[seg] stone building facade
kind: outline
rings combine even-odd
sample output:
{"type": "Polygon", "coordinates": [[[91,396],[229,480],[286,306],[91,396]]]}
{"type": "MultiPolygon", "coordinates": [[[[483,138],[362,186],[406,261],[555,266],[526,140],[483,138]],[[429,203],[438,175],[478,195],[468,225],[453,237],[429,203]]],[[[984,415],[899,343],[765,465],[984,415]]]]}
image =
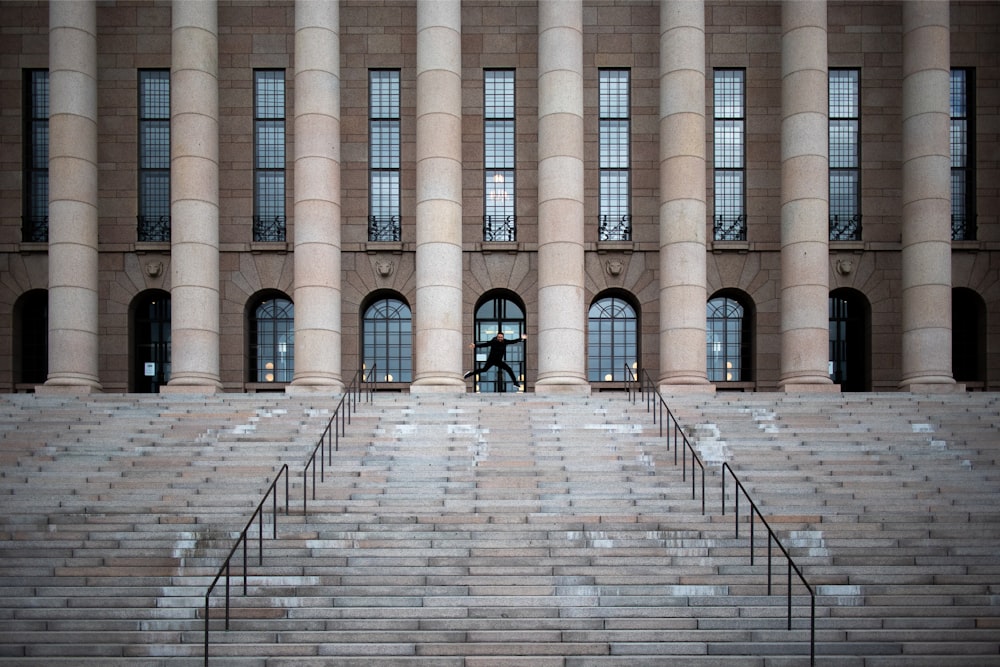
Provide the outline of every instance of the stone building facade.
{"type": "Polygon", "coordinates": [[[483,358],[468,346],[500,332],[527,339],[507,350],[523,391],[581,393],[620,387],[630,372],[643,372],[667,391],[946,391],[996,388],[1000,382],[1000,46],[1000,4],[973,0],[865,2],[830,0],[172,0],[8,0],[0,4],[0,293],[0,391],[91,392],[334,391],[372,367],[381,386],[416,391],[519,390],[487,372],[469,381],[462,374],[483,358]]]}

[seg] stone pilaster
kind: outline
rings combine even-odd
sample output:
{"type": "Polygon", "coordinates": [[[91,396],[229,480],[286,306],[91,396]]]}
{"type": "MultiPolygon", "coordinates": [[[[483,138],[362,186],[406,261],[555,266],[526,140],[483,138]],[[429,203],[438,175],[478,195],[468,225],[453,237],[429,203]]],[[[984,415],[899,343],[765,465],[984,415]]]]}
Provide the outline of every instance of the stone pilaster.
{"type": "Polygon", "coordinates": [[[295,0],[295,86],[294,229],[295,374],[288,391],[308,390],[339,391],[343,389],[341,358],[341,240],[340,83],[339,1],[317,2],[313,0],[295,0]]]}
{"type": "Polygon", "coordinates": [[[160,391],[212,393],[220,389],[219,153],[218,36],[216,0],[173,0],[172,9],[171,135],[171,264],[172,372],[170,382],[160,391]]]}
{"type": "Polygon", "coordinates": [[[902,375],[900,386],[911,391],[948,391],[956,389],[952,373],[950,175],[950,107],[949,102],[950,64],[949,3],[909,0],[903,4],[902,215],[902,375]]]}
{"type": "Polygon", "coordinates": [[[781,240],[781,370],[779,386],[786,391],[813,391],[836,390],[829,377],[829,249],[829,220],[827,6],[826,0],[805,1],[785,0],[782,5],[781,240]]]}
{"type": "Polygon", "coordinates": [[[583,41],[581,0],[539,0],[538,75],[538,371],[536,386],[537,393],[589,393],[590,386],[586,378],[586,307],[584,295],[584,181],[583,142],[583,41]]]}
{"type": "Polygon", "coordinates": [[[461,55],[461,8],[459,0],[417,0],[416,125],[416,299],[414,317],[415,372],[411,392],[460,392],[466,390],[462,375],[463,344],[462,335],[463,302],[462,295],[462,151],[461,55]]]}
{"type": "Polygon", "coordinates": [[[705,8],[702,0],[660,0],[660,249],[659,253],[660,291],[659,383],[663,391],[686,390],[714,391],[714,385],[708,382],[706,368],[706,303],[707,299],[706,254],[705,45],[705,8]]]}
{"type": "Polygon", "coordinates": [[[100,389],[98,327],[98,190],[96,5],[94,1],[53,0],[49,6],[49,74],[50,98],[48,288],[49,333],[48,348],[49,373],[45,385],[38,388],[39,393],[88,392],[100,389]]]}

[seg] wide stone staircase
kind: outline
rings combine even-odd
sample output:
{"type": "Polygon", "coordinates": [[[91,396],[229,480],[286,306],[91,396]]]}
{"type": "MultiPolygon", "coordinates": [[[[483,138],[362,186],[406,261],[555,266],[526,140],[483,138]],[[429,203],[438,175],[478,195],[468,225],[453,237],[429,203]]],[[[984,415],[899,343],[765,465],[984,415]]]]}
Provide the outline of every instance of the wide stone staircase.
{"type": "Polygon", "coordinates": [[[511,395],[421,396],[377,393],[359,406],[315,488],[301,470],[336,401],[280,395],[34,397],[0,396],[0,665],[203,665],[205,591],[282,463],[290,466],[289,515],[280,483],[276,540],[269,508],[262,526],[252,525],[245,596],[241,549],[231,565],[230,630],[224,630],[225,584],[218,585],[210,601],[210,664],[233,666],[640,667],[656,665],[808,665],[810,652],[809,597],[793,579],[791,631],[788,627],[786,563],[774,547],[772,595],[767,595],[768,540],[757,520],[752,565],[745,499],[736,536],[732,479],[722,517],[721,463],[730,464],[816,593],[816,664],[867,667],[1000,665],[1000,472],[997,467],[998,396],[983,394],[928,398],[905,394],[678,396],[667,399],[706,463],[706,505],[660,436],[645,403],[614,394],[569,398],[511,395]]]}

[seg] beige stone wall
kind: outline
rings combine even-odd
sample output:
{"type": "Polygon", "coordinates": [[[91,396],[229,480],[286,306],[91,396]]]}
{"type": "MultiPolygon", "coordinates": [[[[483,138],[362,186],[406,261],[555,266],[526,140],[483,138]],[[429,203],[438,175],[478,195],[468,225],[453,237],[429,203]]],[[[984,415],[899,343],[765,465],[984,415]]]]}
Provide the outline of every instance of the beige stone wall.
{"type": "MultiPolygon", "coordinates": [[[[737,290],[754,302],[754,368],[757,389],[776,390],[780,376],[781,5],[777,2],[706,2],[707,294],[737,290]],[[747,72],[747,243],[712,243],[711,80],[714,67],[744,67],[747,72]]],[[[291,0],[252,3],[219,1],[221,383],[226,391],[242,391],[247,379],[246,307],[256,294],[274,291],[293,296],[294,5],[291,0]],[[281,244],[252,244],[252,70],[265,67],[285,69],[288,240],[281,244]]],[[[659,341],[659,0],[583,1],[585,303],[604,293],[627,294],[641,312],[640,365],[657,370],[659,341]],[[633,243],[597,243],[597,69],[628,66],[632,74],[633,243]]],[[[342,369],[347,380],[358,365],[361,307],[375,294],[394,291],[415,307],[416,5],[411,1],[388,2],[341,1],[342,369]],[[400,243],[367,244],[367,81],[369,68],[399,68],[402,73],[402,183],[403,237],[400,243]]],[[[537,10],[535,0],[481,3],[467,0],[462,7],[463,335],[471,339],[475,302],[490,290],[509,290],[526,305],[529,336],[538,333],[537,10]],[[516,67],[518,242],[487,247],[481,242],[482,70],[489,67],[516,67]]],[[[902,12],[900,3],[828,2],[829,67],[862,67],[863,242],[830,244],[829,289],[851,288],[870,302],[872,388],[893,391],[901,376],[901,218],[902,12]]],[[[170,3],[138,1],[98,3],[99,333],[100,386],[107,392],[129,389],[129,307],[144,289],[170,289],[170,244],[136,244],[136,69],[170,66],[170,3]]],[[[21,243],[21,70],[48,65],[48,8],[45,2],[0,1],[0,186],[0,392],[14,390],[12,311],[21,294],[48,286],[46,245],[21,243]]],[[[989,382],[1000,386],[1000,163],[1000,62],[995,43],[1000,8],[994,3],[969,1],[951,5],[951,65],[977,68],[978,241],[952,243],[952,286],[974,290],[987,305],[989,382]]],[[[528,345],[528,382],[535,382],[538,348],[528,345]]]]}

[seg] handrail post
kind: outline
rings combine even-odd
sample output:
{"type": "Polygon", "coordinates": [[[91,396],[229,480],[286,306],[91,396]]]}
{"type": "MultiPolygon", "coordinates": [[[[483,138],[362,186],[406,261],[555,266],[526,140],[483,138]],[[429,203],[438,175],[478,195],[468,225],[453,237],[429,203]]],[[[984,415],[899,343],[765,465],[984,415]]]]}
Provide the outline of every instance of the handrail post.
{"type": "Polygon", "coordinates": [[[210,622],[209,624],[210,616],[210,591],[205,594],[205,611],[204,634],[204,665],[207,667],[209,660],[209,642],[210,622]]]}

